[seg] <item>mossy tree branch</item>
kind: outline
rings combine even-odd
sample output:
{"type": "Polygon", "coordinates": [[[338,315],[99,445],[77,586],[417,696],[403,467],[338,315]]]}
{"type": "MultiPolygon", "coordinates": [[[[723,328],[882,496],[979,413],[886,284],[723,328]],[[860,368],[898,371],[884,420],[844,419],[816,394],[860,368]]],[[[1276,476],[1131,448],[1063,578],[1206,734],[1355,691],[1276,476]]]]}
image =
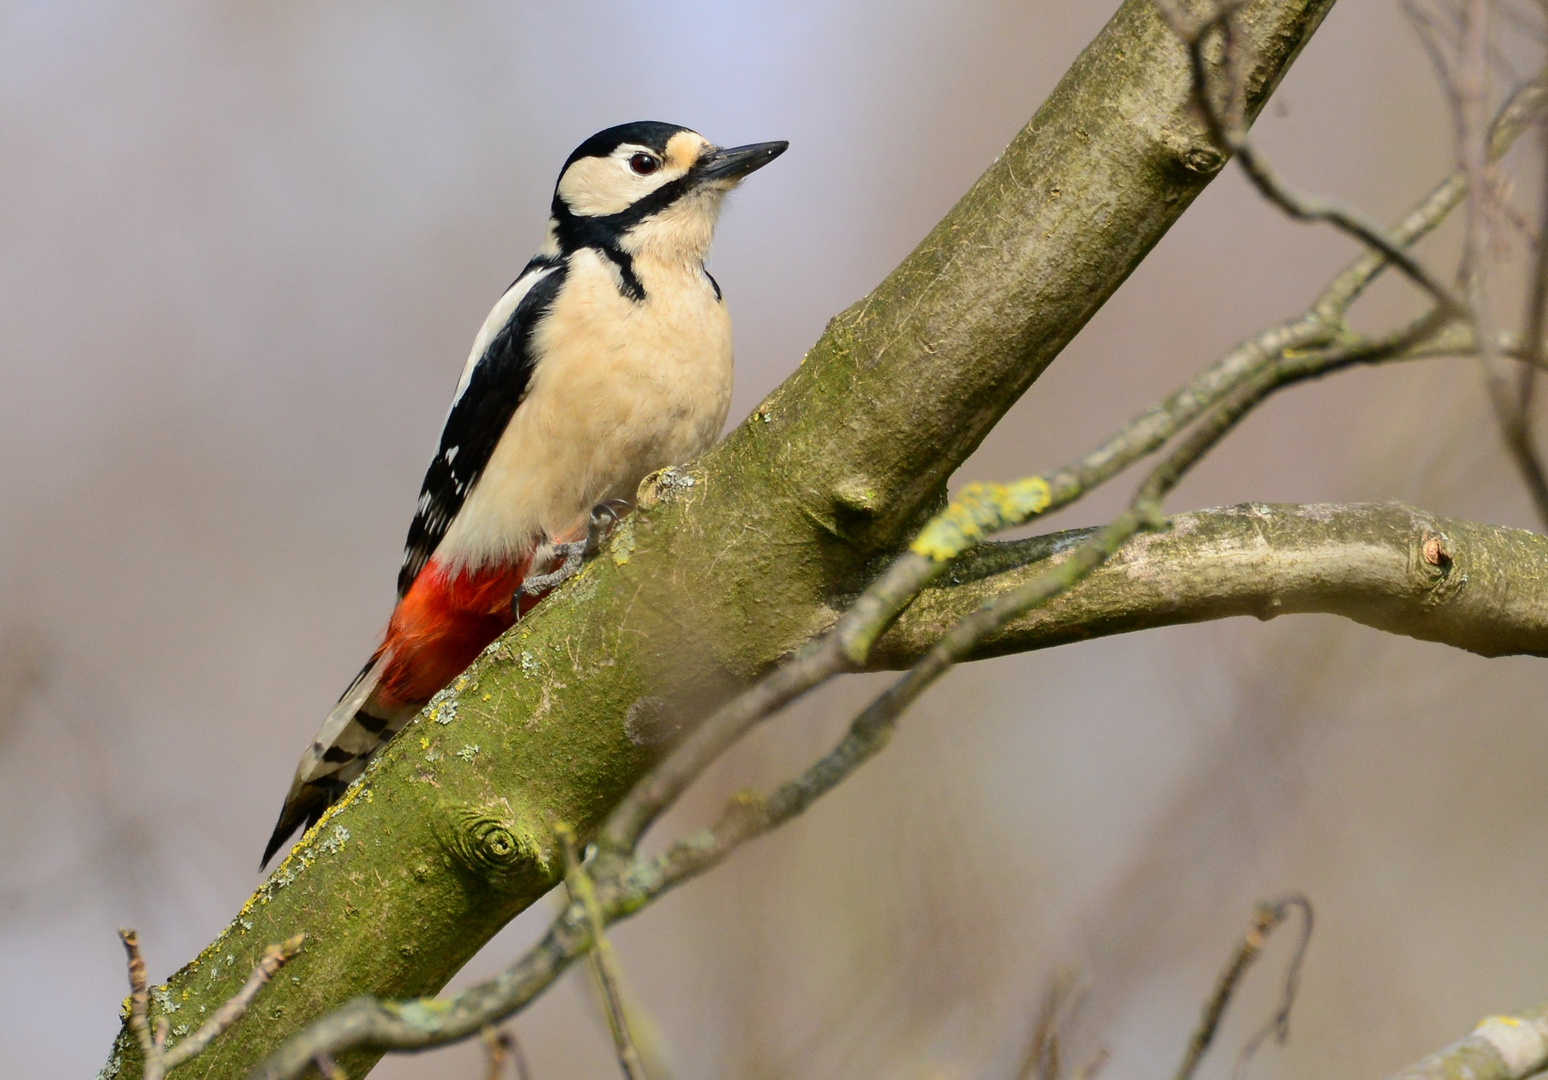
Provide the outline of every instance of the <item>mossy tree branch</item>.
{"type": "MultiPolygon", "coordinates": [[[[657,476],[602,558],[495,647],[380,758],[365,778],[296,848],[215,942],[157,993],[151,1011],[195,1016],[230,996],[268,942],[306,932],[309,945],[255,1007],[200,1059],[204,1075],[240,1075],[297,1028],[361,992],[388,998],[435,992],[493,933],[557,881],[564,868],[551,823],[566,820],[587,836],[674,734],[833,620],[834,606],[877,557],[894,550],[940,500],[947,478],[1153,246],[1224,163],[1191,109],[1187,56],[1146,0],[1128,0],[1027,126],[951,213],[871,296],[836,318],[798,371],[730,439],[692,466],[657,476]]],[[[1331,0],[1261,0],[1241,17],[1253,58],[1245,77],[1247,111],[1254,114],[1331,5],[1331,0]]],[[[139,1065],[133,1040],[121,1036],[107,1071],[135,1076],[139,1065]]],[[[339,1062],[357,1077],[376,1056],[366,1052],[339,1062]]]]}
{"type": "MultiPolygon", "coordinates": [[[[1146,629],[1240,616],[1268,619],[1291,613],[1335,614],[1387,632],[1445,644],[1486,656],[1521,654],[1548,656],[1548,538],[1533,532],[1434,516],[1398,503],[1338,505],[1245,505],[1173,515],[1167,529],[1137,536],[1071,590],[1011,622],[982,640],[969,656],[980,659],[1146,629]]],[[[950,626],[993,597],[1034,578],[1098,531],[1084,529],[982,546],[953,566],[945,579],[924,591],[874,646],[870,665],[881,670],[911,666],[950,626]]]]}

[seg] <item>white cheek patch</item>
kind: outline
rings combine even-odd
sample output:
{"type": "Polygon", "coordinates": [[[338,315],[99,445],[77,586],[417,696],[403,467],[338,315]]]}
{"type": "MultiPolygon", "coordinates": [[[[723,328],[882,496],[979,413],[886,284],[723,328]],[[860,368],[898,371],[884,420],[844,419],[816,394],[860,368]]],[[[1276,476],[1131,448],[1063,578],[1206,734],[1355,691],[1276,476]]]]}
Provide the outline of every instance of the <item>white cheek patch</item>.
{"type": "Polygon", "coordinates": [[[649,153],[654,157],[659,156],[646,147],[626,143],[607,157],[588,157],[577,160],[566,169],[558,184],[558,193],[571,212],[579,216],[605,216],[621,212],[637,201],[686,172],[688,166],[678,166],[670,160],[655,173],[645,176],[634,173],[628,161],[635,153],[649,153]]]}

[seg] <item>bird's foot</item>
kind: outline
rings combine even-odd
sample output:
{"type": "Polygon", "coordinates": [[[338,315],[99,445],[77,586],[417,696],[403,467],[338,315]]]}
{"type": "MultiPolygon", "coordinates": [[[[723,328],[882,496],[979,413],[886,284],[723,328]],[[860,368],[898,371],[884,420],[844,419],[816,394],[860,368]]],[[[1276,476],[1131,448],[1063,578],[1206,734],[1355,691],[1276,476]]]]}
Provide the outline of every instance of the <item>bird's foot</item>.
{"type": "Polygon", "coordinates": [[[578,572],[583,564],[589,544],[589,537],[578,541],[567,543],[546,543],[540,546],[534,554],[533,564],[551,564],[553,560],[560,560],[558,566],[552,571],[526,577],[516,591],[512,602],[518,613],[520,605],[524,599],[541,597],[578,572]]]}
{"type": "Polygon", "coordinates": [[[558,559],[559,565],[547,573],[528,576],[517,589],[512,599],[512,611],[519,619],[522,600],[540,598],[579,572],[585,561],[597,553],[613,532],[629,504],[621,500],[609,499],[593,508],[585,537],[577,541],[562,543],[544,542],[534,554],[531,565],[550,565],[558,559]]]}
{"type": "Polygon", "coordinates": [[[588,533],[585,541],[586,549],[584,555],[588,558],[597,553],[612,535],[624,515],[630,508],[630,503],[621,499],[607,499],[592,509],[588,525],[588,533]]]}

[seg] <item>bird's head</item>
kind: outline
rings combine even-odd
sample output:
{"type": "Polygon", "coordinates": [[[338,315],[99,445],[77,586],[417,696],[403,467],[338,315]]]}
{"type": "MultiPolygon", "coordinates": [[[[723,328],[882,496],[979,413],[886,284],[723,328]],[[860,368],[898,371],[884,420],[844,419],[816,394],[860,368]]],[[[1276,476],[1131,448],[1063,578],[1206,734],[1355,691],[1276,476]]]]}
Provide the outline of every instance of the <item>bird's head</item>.
{"type": "Polygon", "coordinates": [[[606,129],[583,142],[567,159],[554,192],[549,243],[560,252],[604,244],[634,255],[646,255],[673,261],[701,261],[708,250],[723,197],[746,176],[779,156],[789,145],[780,140],[725,149],[717,147],[693,130],[672,124],[642,121],[606,129]]]}

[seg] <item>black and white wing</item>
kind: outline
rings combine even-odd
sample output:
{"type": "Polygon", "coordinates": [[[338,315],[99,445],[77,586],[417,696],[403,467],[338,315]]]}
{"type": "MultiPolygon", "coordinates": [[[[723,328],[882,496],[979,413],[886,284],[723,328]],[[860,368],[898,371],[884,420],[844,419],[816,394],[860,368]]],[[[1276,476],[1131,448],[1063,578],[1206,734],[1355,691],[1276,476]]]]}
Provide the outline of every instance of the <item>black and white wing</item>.
{"type": "Polygon", "coordinates": [[[535,359],[530,345],[534,326],[549,311],[567,270],[563,262],[541,256],[533,260],[494,306],[477,336],[446,419],[437,454],[427,470],[408,535],[398,582],[398,597],[405,595],[440,543],[488,461],[526,391],[535,359]]]}

